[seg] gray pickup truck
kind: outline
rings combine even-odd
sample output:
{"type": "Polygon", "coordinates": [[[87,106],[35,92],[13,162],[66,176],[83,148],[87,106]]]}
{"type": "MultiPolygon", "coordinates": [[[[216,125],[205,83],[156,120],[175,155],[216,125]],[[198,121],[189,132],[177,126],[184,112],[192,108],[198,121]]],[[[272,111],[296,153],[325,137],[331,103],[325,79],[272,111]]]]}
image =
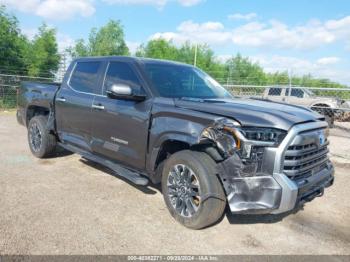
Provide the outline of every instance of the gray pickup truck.
{"type": "Polygon", "coordinates": [[[232,96],[212,78],[197,68],[188,65],[166,61],[126,57],[102,57],[98,58],[81,58],[72,62],[61,84],[24,82],[20,87],[17,120],[27,127],[30,151],[38,158],[51,157],[58,145],[85,158],[108,167],[119,175],[138,185],[146,185],[150,181],[155,184],[160,183],[165,202],[172,216],[179,222],[189,228],[198,229],[214,224],[221,218],[227,205],[232,213],[245,214],[277,214],[290,211],[324,193],[324,188],[332,185],[334,178],[334,168],[328,157],[327,124],[323,116],[302,107],[253,99],[241,99],[232,96]]]}
{"type": "MultiPolygon", "coordinates": [[[[333,127],[334,125],[335,118],[340,118],[344,114],[343,110],[349,108],[349,104],[344,100],[338,98],[332,97],[316,96],[313,91],[307,88],[297,87],[285,87],[274,87],[266,88],[262,98],[274,101],[287,103],[295,105],[305,106],[325,116],[325,119],[330,127],[333,127]]],[[[326,91],[330,90],[325,88],[326,91]]]]}

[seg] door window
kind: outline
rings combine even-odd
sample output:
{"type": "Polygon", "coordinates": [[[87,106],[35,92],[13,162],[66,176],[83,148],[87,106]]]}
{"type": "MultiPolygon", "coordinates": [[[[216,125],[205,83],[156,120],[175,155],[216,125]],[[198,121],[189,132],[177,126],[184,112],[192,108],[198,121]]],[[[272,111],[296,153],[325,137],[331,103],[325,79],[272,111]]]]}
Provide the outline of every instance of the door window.
{"type": "Polygon", "coordinates": [[[303,90],[294,88],[292,88],[291,91],[291,96],[295,97],[302,98],[304,97],[304,93],[303,90]]]}
{"type": "Polygon", "coordinates": [[[104,89],[105,91],[109,89],[112,85],[117,84],[124,84],[129,86],[132,88],[140,88],[140,82],[138,78],[133,70],[129,64],[122,62],[110,62],[106,75],[105,81],[104,84],[104,89]]]}
{"type": "Polygon", "coordinates": [[[268,94],[270,96],[281,96],[282,90],[282,88],[270,88],[268,94]]]}
{"type": "Polygon", "coordinates": [[[72,74],[69,84],[74,90],[81,92],[95,94],[101,94],[101,90],[98,85],[98,76],[99,76],[98,72],[100,68],[101,64],[101,62],[77,62],[77,63],[72,74]]]}

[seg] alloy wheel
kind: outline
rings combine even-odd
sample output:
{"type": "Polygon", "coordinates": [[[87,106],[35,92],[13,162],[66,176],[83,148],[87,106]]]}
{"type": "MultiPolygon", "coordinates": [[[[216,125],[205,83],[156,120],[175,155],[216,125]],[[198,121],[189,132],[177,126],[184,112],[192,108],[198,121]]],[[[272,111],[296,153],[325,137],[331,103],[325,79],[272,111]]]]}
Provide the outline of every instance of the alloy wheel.
{"type": "Polygon", "coordinates": [[[37,124],[38,123],[33,123],[30,128],[29,131],[29,139],[31,146],[32,149],[36,152],[37,152],[40,150],[42,142],[42,135],[40,130],[37,124]]]}
{"type": "Polygon", "coordinates": [[[168,191],[168,195],[171,205],[173,206],[177,213],[184,217],[192,217],[198,210],[201,204],[200,189],[199,181],[197,175],[193,172],[191,168],[183,164],[178,164],[173,166],[169,173],[167,183],[168,191]]]}

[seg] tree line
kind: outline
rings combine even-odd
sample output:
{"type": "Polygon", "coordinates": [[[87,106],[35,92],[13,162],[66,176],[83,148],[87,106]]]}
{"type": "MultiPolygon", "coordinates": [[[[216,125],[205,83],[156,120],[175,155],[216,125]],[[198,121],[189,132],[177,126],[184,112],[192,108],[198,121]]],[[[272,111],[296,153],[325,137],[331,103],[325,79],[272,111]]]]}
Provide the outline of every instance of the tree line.
{"type": "Polygon", "coordinates": [[[19,23],[16,17],[7,13],[4,6],[0,6],[0,72],[11,74],[17,74],[34,76],[51,77],[58,69],[60,58],[58,51],[56,36],[56,30],[48,27],[44,22],[38,29],[38,32],[31,41],[23,34],[19,28],[19,23]]]}
{"type": "MultiPolygon", "coordinates": [[[[138,57],[143,57],[172,60],[190,64],[194,64],[194,57],[196,51],[196,66],[207,72],[222,83],[248,85],[267,85],[288,84],[290,80],[288,72],[284,71],[272,73],[266,73],[259,64],[239,54],[234,55],[226,61],[219,60],[212,49],[206,44],[194,45],[188,41],[180,46],[164,39],[157,39],[151,40],[139,46],[135,54],[131,54],[125,40],[124,30],[120,21],[110,20],[107,24],[99,28],[92,28],[87,40],[79,39],[74,44],[66,50],[73,58],[91,56],[124,55],[134,55],[138,57]]],[[[7,12],[4,6],[0,6],[0,72],[11,72],[22,75],[52,77],[57,72],[61,58],[58,50],[56,30],[48,27],[44,22],[38,29],[38,33],[30,41],[21,31],[17,18],[7,12]]],[[[340,88],[346,86],[327,79],[319,79],[307,74],[303,76],[293,76],[291,80],[293,85],[297,85],[317,87],[333,87],[340,88]]]]}

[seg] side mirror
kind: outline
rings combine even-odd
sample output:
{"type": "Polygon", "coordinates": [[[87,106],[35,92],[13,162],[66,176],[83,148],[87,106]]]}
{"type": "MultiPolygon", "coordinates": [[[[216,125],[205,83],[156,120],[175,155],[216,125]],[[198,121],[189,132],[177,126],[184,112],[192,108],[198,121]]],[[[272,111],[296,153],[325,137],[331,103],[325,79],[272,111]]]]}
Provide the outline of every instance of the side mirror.
{"type": "Polygon", "coordinates": [[[146,95],[144,94],[137,94],[134,92],[133,91],[131,87],[125,84],[114,84],[106,92],[108,97],[114,99],[130,100],[137,101],[142,101],[146,99],[146,95]]]}

